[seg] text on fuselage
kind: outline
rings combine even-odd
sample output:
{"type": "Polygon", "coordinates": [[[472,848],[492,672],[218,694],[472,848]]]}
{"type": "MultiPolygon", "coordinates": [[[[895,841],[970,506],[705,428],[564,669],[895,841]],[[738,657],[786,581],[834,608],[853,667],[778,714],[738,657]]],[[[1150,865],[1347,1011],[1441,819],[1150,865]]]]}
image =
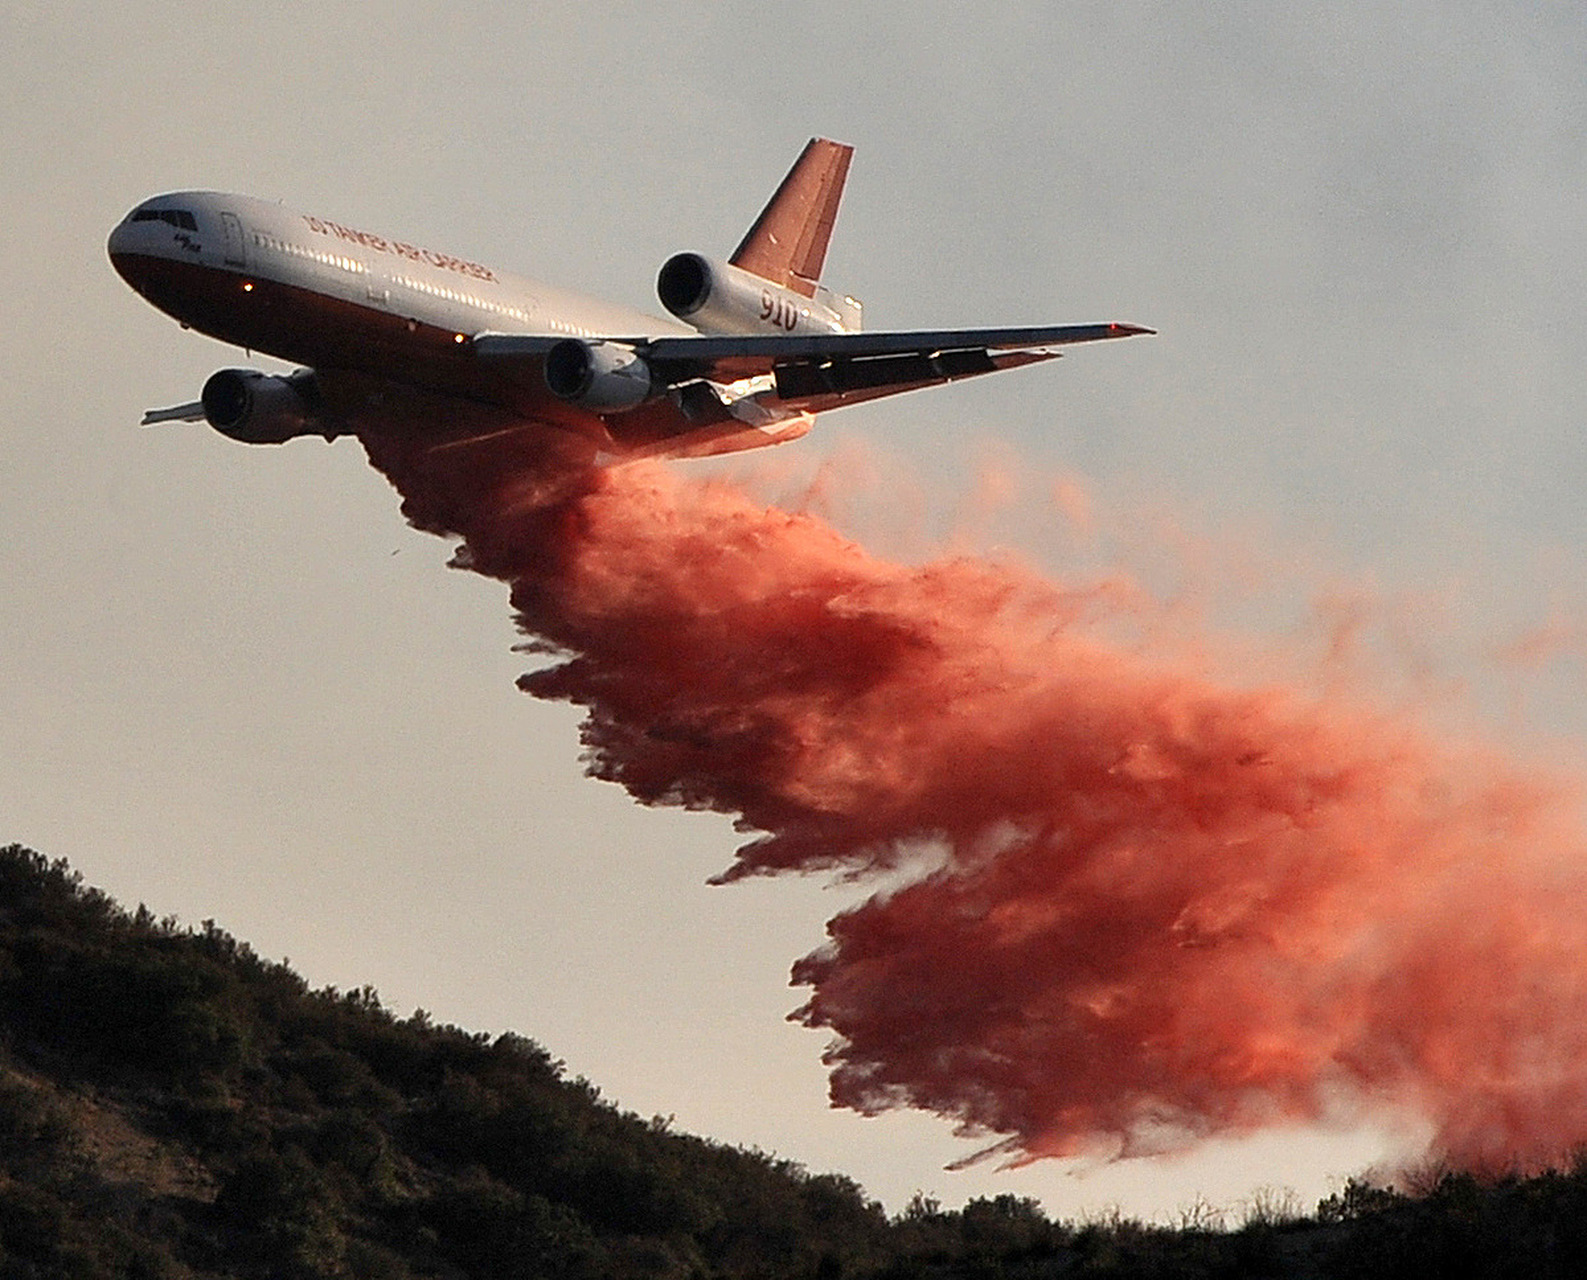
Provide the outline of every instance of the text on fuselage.
{"type": "Polygon", "coordinates": [[[483,265],[402,242],[393,241],[377,235],[348,228],[340,224],[308,215],[301,215],[309,228],[317,234],[334,237],[360,244],[368,248],[459,273],[476,279],[493,282],[498,279],[491,270],[483,265]]]}

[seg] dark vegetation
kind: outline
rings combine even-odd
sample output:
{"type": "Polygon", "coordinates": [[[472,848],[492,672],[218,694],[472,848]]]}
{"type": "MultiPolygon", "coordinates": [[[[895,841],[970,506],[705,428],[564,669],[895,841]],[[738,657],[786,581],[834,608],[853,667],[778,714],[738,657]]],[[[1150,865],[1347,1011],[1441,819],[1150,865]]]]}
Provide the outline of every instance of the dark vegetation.
{"type": "Polygon", "coordinates": [[[837,1277],[1278,1276],[1552,1276],[1587,1272],[1587,1166],[1530,1180],[1433,1175],[1413,1194],[1353,1182],[1309,1216],[1258,1204],[1234,1230],[1191,1210],[1175,1230],[1116,1218],[1083,1224],[1051,1222],[1034,1202],[1006,1195],[947,1211],[922,1196],[891,1218],[850,1179],[671,1131],[667,1122],[619,1112],[527,1038],[482,1036],[387,1012],[373,991],[318,991],[207,922],[198,930],[119,907],[60,863],[14,845],[0,850],[0,1280],[29,1277],[812,1277],[837,1277]]]}

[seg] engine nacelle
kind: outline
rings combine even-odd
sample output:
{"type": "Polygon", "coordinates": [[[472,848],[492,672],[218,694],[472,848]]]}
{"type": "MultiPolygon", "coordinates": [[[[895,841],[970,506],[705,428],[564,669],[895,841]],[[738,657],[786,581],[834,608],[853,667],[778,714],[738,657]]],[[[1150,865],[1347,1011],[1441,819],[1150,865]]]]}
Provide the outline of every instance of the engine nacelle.
{"type": "Polygon", "coordinates": [[[657,284],[659,298],[668,311],[706,334],[734,335],[765,333],[827,333],[860,328],[860,305],[852,299],[841,298],[818,286],[814,298],[789,290],[735,266],[685,252],[669,259],[659,273],[657,284]]]}
{"type": "Polygon", "coordinates": [[[587,341],[570,338],[557,343],[546,353],[544,375],[547,388],[559,398],[599,414],[624,412],[633,409],[660,394],[649,366],[633,349],[620,343],[587,341]]]}
{"type": "Polygon", "coordinates": [[[339,433],[322,420],[316,410],[318,397],[312,370],[301,370],[289,376],[269,375],[254,370],[226,369],[215,372],[206,382],[200,396],[208,424],[231,439],[252,444],[281,443],[298,436],[321,435],[330,440],[339,433]]]}

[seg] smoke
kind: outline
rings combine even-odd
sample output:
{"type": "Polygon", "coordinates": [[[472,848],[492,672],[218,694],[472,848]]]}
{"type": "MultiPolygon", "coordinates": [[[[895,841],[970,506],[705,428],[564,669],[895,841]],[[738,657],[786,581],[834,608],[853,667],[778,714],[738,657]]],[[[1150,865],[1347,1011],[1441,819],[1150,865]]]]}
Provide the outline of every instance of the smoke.
{"type": "Polygon", "coordinates": [[[1070,587],[1016,566],[960,555],[912,567],[877,558],[817,518],[766,507],[735,486],[640,463],[597,472],[570,464],[545,437],[526,430],[481,437],[367,436],[370,459],[394,481],[416,526],[462,537],[461,562],[509,583],[521,627],[548,664],[519,680],[525,692],[581,705],[588,772],[623,786],[639,801],[732,813],[748,839],[718,880],[819,870],[870,883],[872,895],[829,922],[827,943],[793,967],[809,998],[791,1017],[829,1033],[832,1101],[867,1114],[904,1106],[941,1114],[1012,1162],[1053,1156],[1150,1154],[1275,1125],[1405,1117],[1428,1130],[1435,1153],[1462,1169],[1540,1168],[1567,1159],[1587,1138],[1587,902],[1575,789],[1482,744],[1439,740],[1406,716],[1275,680],[1240,688],[1182,651],[1119,643],[1120,628],[1161,624],[1148,595],[1121,581],[1070,587]]]}

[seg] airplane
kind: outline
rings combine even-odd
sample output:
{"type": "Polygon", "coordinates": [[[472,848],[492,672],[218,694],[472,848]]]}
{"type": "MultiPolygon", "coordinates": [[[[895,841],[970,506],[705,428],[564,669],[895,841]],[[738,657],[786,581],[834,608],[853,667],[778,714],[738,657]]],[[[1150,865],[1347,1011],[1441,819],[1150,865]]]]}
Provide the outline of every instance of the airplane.
{"type": "Polygon", "coordinates": [[[813,137],[736,250],[725,262],[696,253],[677,253],[660,268],[656,291],[671,320],[591,299],[470,260],[244,195],[189,190],[152,197],[137,205],[108,237],[111,264],[135,291],[186,328],[302,366],[288,375],[224,368],[208,378],[197,402],[147,412],[142,424],[201,420],[235,441],[260,444],[318,435],[328,440],[392,422],[470,424],[503,431],[541,423],[569,433],[595,462],[643,456],[702,456],[775,444],[805,435],[818,412],[1058,357],[1063,346],[1155,332],[1133,324],[1106,324],[915,331],[863,331],[861,304],[819,282],[853,150],[848,145],[813,137]]]}

